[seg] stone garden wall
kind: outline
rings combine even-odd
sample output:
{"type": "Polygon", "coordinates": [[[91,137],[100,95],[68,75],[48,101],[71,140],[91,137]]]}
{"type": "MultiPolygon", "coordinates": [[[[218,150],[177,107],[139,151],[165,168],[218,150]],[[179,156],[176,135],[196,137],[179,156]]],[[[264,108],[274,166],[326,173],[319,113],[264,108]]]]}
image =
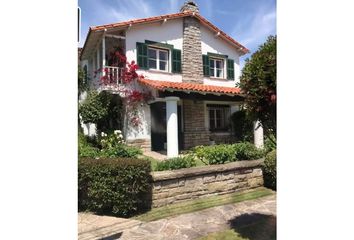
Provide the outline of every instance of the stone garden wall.
{"type": "Polygon", "coordinates": [[[263,178],[261,166],[263,161],[261,158],[260,160],[242,161],[219,165],[207,166],[169,171],[155,172],[152,173],[152,207],[159,207],[187,200],[206,197],[207,196],[225,194],[258,187],[263,186],[263,178]]]}

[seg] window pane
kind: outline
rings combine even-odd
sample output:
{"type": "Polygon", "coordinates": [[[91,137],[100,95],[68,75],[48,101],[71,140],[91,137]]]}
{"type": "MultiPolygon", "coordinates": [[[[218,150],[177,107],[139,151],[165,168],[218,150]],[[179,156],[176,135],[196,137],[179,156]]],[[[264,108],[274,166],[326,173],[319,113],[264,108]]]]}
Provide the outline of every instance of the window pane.
{"type": "Polygon", "coordinates": [[[222,61],[221,60],[217,60],[216,63],[216,68],[222,68],[222,61]]]}
{"type": "Polygon", "coordinates": [[[167,52],[165,51],[159,51],[159,59],[162,60],[167,60],[167,52]]]}
{"type": "Polygon", "coordinates": [[[209,75],[213,77],[214,77],[215,73],[214,75],[214,68],[210,68],[210,74],[209,75]]]}
{"type": "Polygon", "coordinates": [[[148,57],[151,58],[156,59],[156,50],[154,49],[149,48],[148,51],[148,57]]]}
{"type": "Polygon", "coordinates": [[[156,60],[149,59],[149,68],[156,69],[156,60]]]}
{"type": "Polygon", "coordinates": [[[222,114],[220,109],[216,110],[216,118],[220,119],[222,114]]]}
{"type": "Polygon", "coordinates": [[[159,66],[160,68],[158,69],[162,70],[166,70],[167,68],[167,62],[163,61],[161,61],[159,62],[159,66]]]}
{"type": "Polygon", "coordinates": [[[219,69],[216,70],[217,77],[223,77],[223,70],[219,69]]]}
{"type": "Polygon", "coordinates": [[[216,126],[217,128],[221,128],[222,127],[221,123],[221,119],[217,119],[216,122],[216,126]]]}

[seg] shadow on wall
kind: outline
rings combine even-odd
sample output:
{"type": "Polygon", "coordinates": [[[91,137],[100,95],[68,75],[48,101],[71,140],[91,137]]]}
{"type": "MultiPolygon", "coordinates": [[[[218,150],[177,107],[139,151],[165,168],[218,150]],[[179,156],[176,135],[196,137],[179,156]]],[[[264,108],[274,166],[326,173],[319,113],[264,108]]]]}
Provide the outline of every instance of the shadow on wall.
{"type": "Polygon", "coordinates": [[[240,237],[245,238],[251,240],[276,240],[276,216],[256,213],[252,214],[244,214],[230,220],[229,223],[232,229],[239,233],[240,237]]]}

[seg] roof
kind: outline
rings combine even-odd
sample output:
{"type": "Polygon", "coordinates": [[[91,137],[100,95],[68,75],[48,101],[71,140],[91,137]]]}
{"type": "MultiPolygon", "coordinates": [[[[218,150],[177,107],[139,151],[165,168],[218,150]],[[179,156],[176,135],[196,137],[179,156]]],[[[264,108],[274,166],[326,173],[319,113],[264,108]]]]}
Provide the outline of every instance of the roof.
{"type": "Polygon", "coordinates": [[[232,87],[226,87],[211,85],[206,85],[193,83],[183,82],[173,82],[167,81],[151,80],[143,78],[139,78],[138,82],[144,85],[160,90],[164,91],[165,90],[175,90],[184,91],[199,92],[216,94],[239,95],[243,95],[241,94],[241,90],[240,88],[232,87]]]}
{"type": "Polygon", "coordinates": [[[98,32],[102,32],[106,29],[107,30],[115,28],[123,28],[130,27],[134,25],[150,23],[157,22],[165,20],[176,19],[188,16],[192,16],[198,19],[205,26],[217,33],[219,37],[223,39],[235,47],[238,51],[242,53],[242,55],[249,53],[250,51],[245,47],[227,34],[221,30],[199,14],[195,12],[191,11],[182,12],[157,16],[146,18],[137,19],[121,22],[90,27],[89,30],[82,53],[83,53],[85,49],[86,43],[92,33],[98,32]]]}

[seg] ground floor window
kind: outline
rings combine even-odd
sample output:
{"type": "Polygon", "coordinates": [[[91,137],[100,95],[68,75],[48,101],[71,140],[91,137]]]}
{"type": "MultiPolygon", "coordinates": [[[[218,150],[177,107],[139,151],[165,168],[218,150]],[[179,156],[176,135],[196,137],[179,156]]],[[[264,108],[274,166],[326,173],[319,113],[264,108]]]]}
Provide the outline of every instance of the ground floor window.
{"type": "Polygon", "coordinates": [[[209,130],[212,131],[223,131],[228,130],[229,126],[230,110],[230,106],[226,105],[214,105],[208,104],[207,107],[208,107],[209,119],[209,130]]]}

